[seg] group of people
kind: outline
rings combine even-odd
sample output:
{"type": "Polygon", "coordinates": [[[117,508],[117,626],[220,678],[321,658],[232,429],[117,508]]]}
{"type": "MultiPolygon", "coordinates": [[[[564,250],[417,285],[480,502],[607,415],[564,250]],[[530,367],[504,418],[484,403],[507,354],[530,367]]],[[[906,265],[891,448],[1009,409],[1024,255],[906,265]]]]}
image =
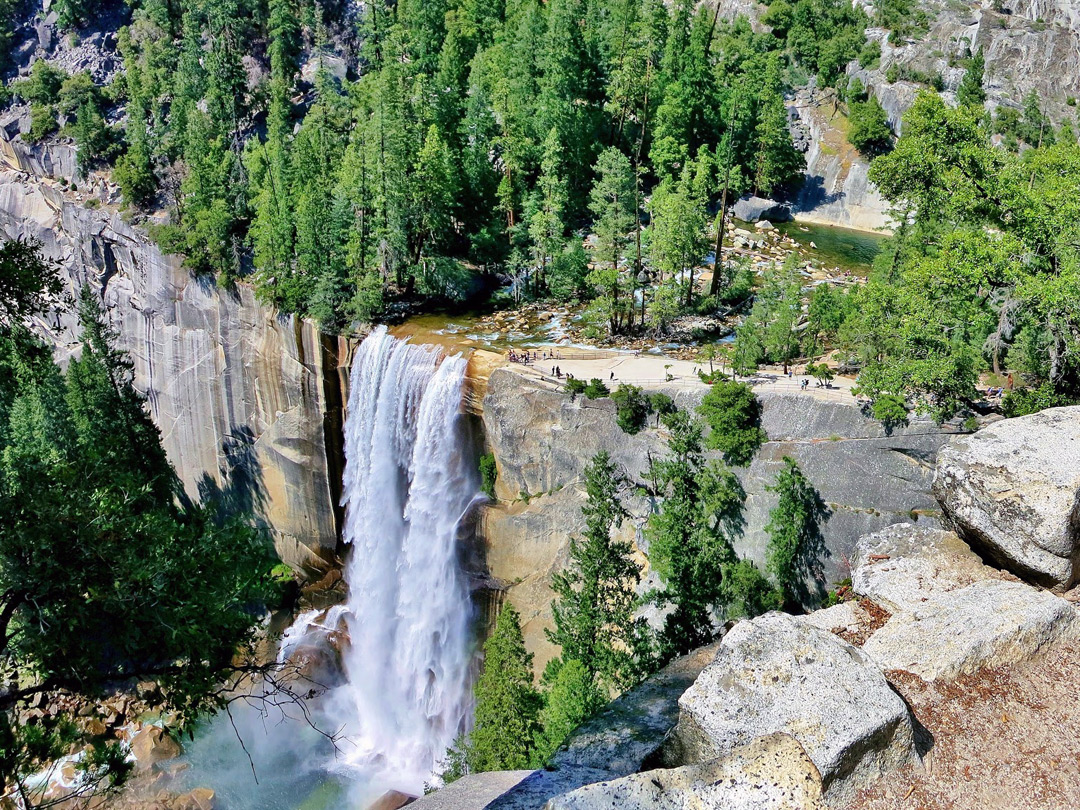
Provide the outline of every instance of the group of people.
{"type": "Polygon", "coordinates": [[[544,351],[545,352],[530,351],[526,350],[522,352],[518,352],[511,348],[508,352],[508,358],[510,362],[518,362],[526,365],[540,360],[557,359],[561,359],[560,355],[556,352],[552,352],[544,351]]]}
{"type": "Polygon", "coordinates": [[[1014,384],[1013,374],[1009,372],[1005,386],[991,387],[987,388],[987,398],[997,398],[1002,396],[1006,393],[1013,390],[1014,384]]]}

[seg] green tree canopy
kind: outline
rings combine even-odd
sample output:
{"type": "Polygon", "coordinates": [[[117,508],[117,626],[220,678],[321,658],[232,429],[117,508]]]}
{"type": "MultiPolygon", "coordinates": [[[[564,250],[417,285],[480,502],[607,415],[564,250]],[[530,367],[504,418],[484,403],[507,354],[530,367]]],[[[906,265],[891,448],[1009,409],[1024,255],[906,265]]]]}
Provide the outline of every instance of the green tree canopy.
{"type": "Polygon", "coordinates": [[[793,458],[785,456],[783,460],[784,467],[777,475],[774,483],[766,487],[768,491],[778,494],[778,504],[770,511],[765,530],[769,537],[767,552],[767,570],[778,584],[788,600],[805,596],[807,578],[813,579],[821,590],[825,583],[816,567],[825,551],[820,527],[830,514],[828,508],[793,458]]]}
{"type": "Polygon", "coordinates": [[[722,380],[713,384],[704,397],[698,411],[710,428],[706,441],[706,447],[723,451],[725,463],[739,466],[746,466],[763,443],[768,439],[761,425],[761,405],[748,384],[727,380],[722,380]]]}
{"type": "Polygon", "coordinates": [[[532,768],[536,760],[535,742],[541,731],[539,720],[541,697],[533,685],[532,654],[526,651],[520,625],[519,613],[508,603],[501,608],[494,630],[484,645],[484,666],[475,688],[476,702],[474,726],[465,745],[465,758],[470,772],[532,768]]]}
{"type": "MultiPolygon", "coordinates": [[[[17,324],[0,327],[0,510],[6,518],[0,524],[0,670],[9,686],[0,696],[0,783],[19,786],[35,805],[43,788],[20,781],[75,745],[92,744],[93,752],[83,763],[91,788],[118,787],[130,769],[116,744],[79,730],[62,714],[29,726],[22,711],[39,695],[48,700],[65,693],[92,700],[118,684],[149,677],[160,682],[165,709],[175,714],[174,731],[224,704],[223,682],[239,671],[261,669],[253,663],[258,608],[266,596],[270,561],[265,535],[251,527],[250,516],[225,514],[214,502],[198,507],[182,497],[142,398],[133,387],[130,361],[118,349],[95,296],[84,290],[79,309],[82,337],[81,354],[62,374],[48,348],[17,324]]],[[[5,259],[28,263],[19,273],[43,266],[32,252],[19,259],[6,249],[5,259]]],[[[4,301],[6,311],[35,305],[18,296],[4,301]]]]}
{"type": "Polygon", "coordinates": [[[641,577],[640,566],[633,560],[633,547],[629,541],[614,537],[627,514],[619,499],[618,490],[623,481],[616,467],[605,452],[599,452],[588,464],[585,471],[587,500],[582,509],[587,529],[583,538],[570,538],[570,565],[552,576],[552,588],[556,596],[552,606],[554,629],[547,631],[548,639],[561,647],[560,662],[575,661],[610,694],[633,684],[643,668],[640,659],[648,654],[643,648],[644,626],[634,615],[638,602],[636,589],[641,577]]]}
{"type": "Polygon", "coordinates": [[[735,561],[732,541],[742,530],[742,509],[745,495],[736,477],[719,463],[705,461],[701,427],[685,411],[676,411],[663,420],[670,434],[667,457],[653,461],[648,473],[652,491],[662,499],[659,509],[649,517],[645,533],[649,543],[649,559],[665,586],[657,596],[659,604],[672,608],[665,621],[661,653],[666,658],[686,652],[712,639],[714,613],[724,607],[724,568],[735,561]]]}

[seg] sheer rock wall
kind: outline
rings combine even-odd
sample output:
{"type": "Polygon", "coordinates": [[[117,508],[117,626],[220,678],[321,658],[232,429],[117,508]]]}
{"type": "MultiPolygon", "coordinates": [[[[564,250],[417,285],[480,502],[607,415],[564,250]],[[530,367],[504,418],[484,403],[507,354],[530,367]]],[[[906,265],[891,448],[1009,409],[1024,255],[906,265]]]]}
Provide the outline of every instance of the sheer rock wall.
{"type": "MultiPolygon", "coordinates": [[[[194,278],[176,257],[163,255],[142,232],[128,224],[114,205],[115,191],[103,178],[80,179],[78,191],[34,172],[44,162],[19,140],[0,135],[0,235],[39,239],[47,255],[62,262],[69,292],[75,295],[84,283],[101,295],[122,345],[135,363],[135,385],[146,394],[152,416],[161,429],[164,447],[191,495],[218,491],[241,507],[252,506],[269,528],[280,556],[294,566],[317,570],[333,564],[338,538],[336,508],[340,483],[342,382],[349,358],[348,343],[321,335],[313,323],[281,316],[255,300],[251,287],[241,284],[233,290],[220,289],[212,279],[194,278]]],[[[39,331],[55,346],[61,363],[78,348],[76,320],[71,312],[52,314],[38,322],[39,331]]]]}

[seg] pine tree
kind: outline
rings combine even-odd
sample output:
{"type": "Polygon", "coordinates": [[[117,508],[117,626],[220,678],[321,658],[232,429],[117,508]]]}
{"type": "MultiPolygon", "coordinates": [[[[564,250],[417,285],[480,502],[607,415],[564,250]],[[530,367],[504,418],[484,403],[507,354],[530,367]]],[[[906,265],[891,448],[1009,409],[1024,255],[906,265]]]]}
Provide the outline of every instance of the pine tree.
{"type": "Polygon", "coordinates": [[[552,128],[544,141],[540,176],[537,182],[539,197],[537,209],[530,220],[529,231],[533,244],[534,257],[538,265],[537,278],[537,288],[545,286],[549,262],[562,247],[565,228],[564,213],[567,202],[566,185],[561,176],[562,152],[557,130],[552,128]]]}
{"type": "Polygon", "coordinates": [[[986,93],[984,88],[985,58],[981,47],[973,55],[957,91],[957,103],[961,106],[973,106],[981,108],[986,100],[986,93]]]}
{"type": "Polygon", "coordinates": [[[548,639],[561,648],[559,661],[579,661],[590,677],[598,679],[607,692],[620,691],[634,682],[640,670],[636,657],[642,652],[643,624],[633,617],[637,602],[636,589],[641,577],[640,568],[634,560],[631,542],[611,537],[627,515],[617,495],[622,477],[606,452],[602,451],[591,459],[585,470],[587,501],[582,509],[586,525],[584,538],[571,538],[569,551],[570,565],[552,577],[552,588],[556,596],[552,604],[554,629],[547,631],[548,639]]]}
{"type": "Polygon", "coordinates": [[[412,184],[413,194],[413,205],[418,215],[415,256],[418,261],[425,253],[435,253],[448,239],[457,188],[456,175],[450,150],[434,125],[430,125],[415,164],[412,184]]]}
{"type": "MultiPolygon", "coordinates": [[[[703,145],[711,145],[720,126],[716,116],[719,104],[716,76],[710,61],[710,53],[714,28],[714,18],[712,13],[703,8],[693,18],[684,52],[666,54],[664,96],[656,116],[655,142],[650,154],[659,173],[677,177],[703,145]]],[[[669,46],[674,47],[684,39],[681,32],[669,40],[669,46]]]]}
{"type": "Polygon", "coordinates": [[[128,481],[136,481],[158,501],[167,500],[176,490],[178,483],[161,446],[159,430],[144,409],[145,398],[133,388],[133,364],[127,354],[114,347],[119,335],[106,323],[105,314],[97,297],[86,285],[81,292],[78,305],[82,350],[81,355],[70,363],[67,374],[67,401],[82,451],[128,481]]]}
{"type": "Polygon", "coordinates": [[[781,88],[779,54],[769,54],[767,65],[759,95],[759,110],[755,133],[756,149],[756,163],[754,173],[754,192],[768,197],[778,189],[795,182],[805,167],[804,156],[795,149],[788,126],[788,115],[781,88]]]}
{"type": "Polygon", "coordinates": [[[596,179],[590,198],[590,208],[594,217],[593,227],[596,234],[595,262],[610,263],[610,267],[598,268],[591,276],[591,281],[607,298],[606,306],[611,333],[617,333],[629,313],[621,297],[621,286],[619,263],[629,242],[631,229],[638,228],[636,181],[629,159],[619,150],[613,147],[602,152],[595,167],[596,179]]]}
{"type": "Polygon", "coordinates": [[[784,468],[778,473],[774,483],[766,486],[767,491],[778,494],[778,504],[770,511],[765,530],[769,537],[767,552],[767,571],[773,577],[788,599],[792,599],[803,590],[805,576],[813,574],[812,567],[822,550],[820,524],[829,516],[828,508],[793,458],[784,456],[784,468]]]}
{"type": "Polygon", "coordinates": [[[500,611],[494,631],[484,645],[484,667],[476,686],[475,724],[466,744],[466,761],[470,772],[532,768],[536,760],[535,743],[540,727],[538,718],[541,705],[540,695],[533,685],[532,654],[526,651],[520,625],[519,615],[513,605],[505,604],[500,611]]]}
{"type": "Polygon", "coordinates": [[[663,499],[658,511],[651,515],[646,526],[650,562],[661,578],[665,588],[658,596],[659,603],[673,606],[665,621],[661,652],[665,658],[684,653],[709,641],[713,635],[713,612],[723,608],[724,590],[724,567],[735,561],[732,539],[742,526],[742,508],[745,495],[736,477],[718,463],[705,461],[701,428],[685,411],[678,411],[663,419],[670,433],[667,457],[653,462],[648,473],[655,495],[663,499]]]}
{"type": "MultiPolygon", "coordinates": [[[[547,12],[547,34],[540,61],[541,71],[536,125],[540,134],[554,129],[569,164],[582,167],[589,166],[595,153],[595,121],[590,96],[591,75],[597,58],[588,50],[581,21],[586,9],[583,0],[549,0],[547,12]]],[[[567,177],[570,211],[582,212],[589,181],[588,172],[578,171],[567,177]]]]}
{"type": "MultiPolygon", "coordinates": [[[[75,747],[86,752],[85,788],[101,798],[119,787],[132,770],[125,751],[78,726],[71,711],[29,721],[26,710],[40,699],[57,708],[74,695],[81,704],[100,701],[121,683],[152,677],[160,684],[165,722],[177,733],[220,705],[221,685],[242,671],[249,675],[263,668],[250,657],[264,599],[267,565],[262,535],[244,523],[246,515],[229,516],[178,498],[179,487],[140,396],[134,388],[131,362],[117,346],[97,298],[86,288],[80,300],[81,354],[70,362],[65,380],[48,347],[19,324],[0,323],[0,515],[0,657],[10,671],[20,673],[0,694],[0,781],[30,806],[47,806],[46,784],[29,778],[75,747]]],[[[43,286],[3,285],[0,312],[40,313],[39,304],[49,304],[49,265],[36,258],[4,252],[0,270],[8,257],[27,264],[13,279],[43,270],[43,286]]]]}
{"type": "Polygon", "coordinates": [[[653,267],[659,270],[661,280],[666,276],[674,282],[685,284],[685,305],[689,307],[692,303],[694,288],[694,270],[699,264],[706,250],[705,227],[705,198],[694,189],[691,167],[687,167],[678,183],[667,177],[655,190],[650,205],[652,218],[650,252],[653,267]]]}
{"type": "Polygon", "coordinates": [[[607,701],[597,686],[594,679],[581,662],[572,659],[558,665],[552,678],[550,688],[544,698],[545,704],[539,715],[541,728],[536,741],[536,760],[541,763],[547,760],[577,727],[603,707],[607,701]]]}

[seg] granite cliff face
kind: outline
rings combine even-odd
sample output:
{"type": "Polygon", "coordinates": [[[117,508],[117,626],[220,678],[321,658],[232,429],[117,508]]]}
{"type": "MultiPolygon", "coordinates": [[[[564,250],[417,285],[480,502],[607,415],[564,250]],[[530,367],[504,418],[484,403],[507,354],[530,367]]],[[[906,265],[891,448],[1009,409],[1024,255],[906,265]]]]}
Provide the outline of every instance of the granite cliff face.
{"type": "MultiPolygon", "coordinates": [[[[583,469],[594,454],[605,449],[631,480],[641,480],[650,458],[665,454],[663,433],[651,427],[636,436],[625,435],[615,423],[615,405],[609,400],[576,399],[505,366],[492,372],[483,404],[483,422],[488,444],[498,463],[497,503],[482,508],[477,529],[489,572],[507,588],[506,595],[521,612],[526,639],[540,670],[554,651],[542,632],[550,621],[550,574],[566,564],[568,536],[583,529],[580,507],[584,501],[583,469]]],[[[896,523],[915,521],[921,526],[937,526],[938,507],[931,494],[935,456],[951,433],[928,420],[915,420],[890,434],[852,403],[824,401],[807,394],[763,393],[763,425],[770,438],[747,469],[738,471],[747,495],[744,513],[746,527],[736,551],[764,566],[767,537],[764,528],[777,497],[765,489],[781,468],[784,455],[795,458],[831,510],[821,528],[824,541],[815,582],[807,583],[812,591],[849,576],[849,562],[858,537],[896,523]]],[[[652,505],[627,491],[628,505],[635,518],[621,529],[644,552],[646,548],[640,529],[652,505]]],[[[671,391],[680,407],[695,408],[702,393],[671,391]]]]}
{"type": "Polygon", "coordinates": [[[921,86],[909,81],[887,82],[886,75],[891,66],[906,67],[943,77],[946,98],[953,98],[966,70],[961,61],[972,51],[982,49],[986,62],[984,78],[988,109],[1003,106],[1019,109],[1025,96],[1033,91],[1038,95],[1041,106],[1053,121],[1075,120],[1075,110],[1067,102],[1080,96],[1080,6],[1070,0],[1017,0],[997,5],[1005,8],[996,12],[992,0],[972,5],[929,0],[922,4],[932,19],[927,33],[895,45],[888,42],[888,31],[870,28],[867,35],[881,42],[882,58],[879,66],[869,71],[849,65],[849,75],[860,79],[880,100],[895,131],[900,132],[902,115],[911,104],[921,86]]]}
{"type": "MultiPolygon", "coordinates": [[[[124,348],[134,361],[137,387],[146,393],[152,416],[161,429],[164,446],[190,495],[220,493],[243,506],[252,506],[269,527],[282,560],[315,571],[333,563],[338,534],[335,512],[340,481],[341,371],[348,370],[348,343],[322,336],[312,323],[279,315],[256,301],[250,288],[241,284],[234,290],[219,289],[212,280],[192,277],[176,257],[163,255],[141,232],[127,224],[111,203],[116,191],[102,178],[78,179],[79,192],[44,175],[74,171],[64,154],[34,151],[0,133],[0,233],[8,237],[32,237],[41,241],[45,254],[62,262],[72,294],[85,283],[101,295],[124,348]]],[[[63,360],[78,347],[75,318],[71,312],[42,319],[38,326],[63,360]]]]}

